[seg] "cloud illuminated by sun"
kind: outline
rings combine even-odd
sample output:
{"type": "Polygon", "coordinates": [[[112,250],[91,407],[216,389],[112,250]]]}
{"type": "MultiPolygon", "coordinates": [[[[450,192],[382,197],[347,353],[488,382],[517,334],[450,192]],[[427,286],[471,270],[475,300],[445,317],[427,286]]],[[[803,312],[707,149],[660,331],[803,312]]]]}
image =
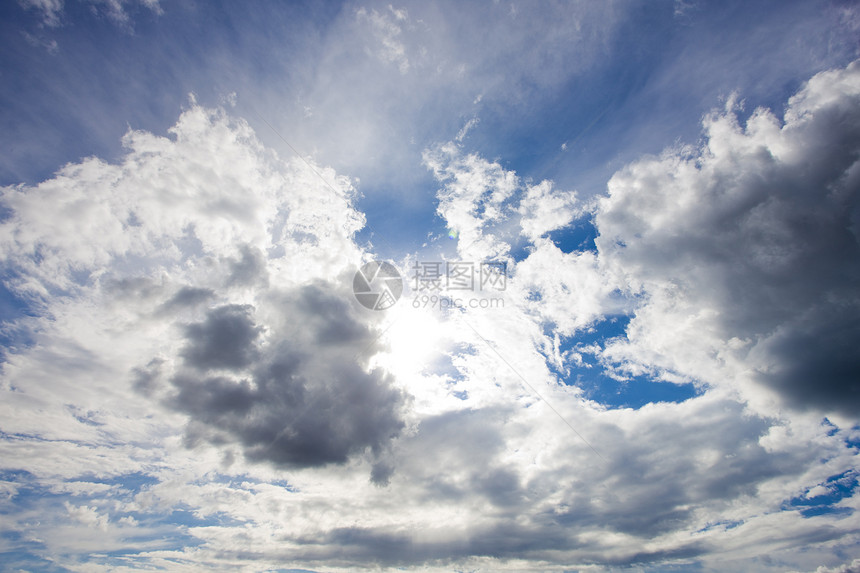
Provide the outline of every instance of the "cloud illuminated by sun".
{"type": "Polygon", "coordinates": [[[447,357],[455,344],[458,336],[456,322],[445,318],[437,309],[425,308],[414,308],[408,298],[404,298],[394,307],[386,312],[386,319],[382,326],[383,332],[379,338],[386,350],[377,354],[371,361],[371,367],[382,367],[396,377],[423,406],[418,406],[422,410],[438,410],[441,406],[440,402],[448,393],[445,384],[439,384],[440,375],[434,374],[436,365],[447,357]],[[434,378],[433,383],[427,383],[429,378],[434,378]]]}

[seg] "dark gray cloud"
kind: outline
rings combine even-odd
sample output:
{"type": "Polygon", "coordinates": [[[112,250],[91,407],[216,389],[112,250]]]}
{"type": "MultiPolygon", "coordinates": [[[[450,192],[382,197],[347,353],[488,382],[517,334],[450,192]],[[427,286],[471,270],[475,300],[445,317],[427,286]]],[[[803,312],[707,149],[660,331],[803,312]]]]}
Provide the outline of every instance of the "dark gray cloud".
{"type": "Polygon", "coordinates": [[[438,565],[472,557],[488,557],[503,560],[525,559],[552,562],[564,561],[562,554],[577,551],[576,563],[581,566],[594,565],[628,567],[635,564],[658,564],[675,559],[695,557],[707,552],[706,544],[699,542],[688,542],[672,549],[645,551],[628,550],[609,555],[593,544],[578,540],[573,529],[557,525],[542,526],[513,519],[495,521],[492,525],[476,526],[457,540],[433,541],[417,538],[411,534],[361,527],[344,527],[331,530],[320,536],[312,536],[296,539],[301,548],[296,551],[305,559],[321,559],[327,562],[334,560],[360,568],[372,563],[382,566],[412,566],[432,563],[438,565]],[[324,554],[316,546],[328,547],[324,554]]]}
{"type": "Polygon", "coordinates": [[[200,370],[218,369],[239,370],[251,364],[257,354],[255,343],[260,334],[261,328],[255,325],[252,314],[254,309],[249,305],[225,305],[210,310],[203,322],[187,325],[185,336],[188,343],[181,352],[185,364],[200,370]]]}
{"type": "Polygon", "coordinates": [[[187,308],[196,306],[205,302],[214,297],[215,293],[212,289],[208,288],[187,286],[183,286],[169,299],[165,303],[161,305],[159,310],[163,313],[170,313],[187,308]]]}
{"type": "Polygon", "coordinates": [[[784,395],[794,407],[807,408],[831,409],[848,415],[856,415],[860,410],[860,328],[860,311],[856,308],[848,308],[841,314],[838,308],[827,309],[808,321],[803,321],[792,328],[782,329],[768,339],[759,350],[763,356],[772,360],[772,365],[760,373],[760,380],[784,395]]]}
{"type": "Polygon", "coordinates": [[[132,369],[132,383],[134,390],[144,395],[149,396],[153,394],[159,387],[164,362],[164,358],[154,358],[145,366],[132,369]]]}
{"type": "MultiPolygon", "coordinates": [[[[344,294],[321,282],[285,294],[275,295],[270,302],[275,310],[265,328],[256,322],[255,308],[249,305],[226,305],[210,309],[202,321],[185,327],[186,345],[181,353],[183,367],[170,379],[174,389],[168,405],[189,415],[188,442],[238,443],[249,460],[286,466],[303,467],[345,462],[349,456],[369,450],[376,460],[371,479],[380,484],[387,483],[394,468],[379,458],[404,427],[402,416],[407,397],[392,385],[393,379],[381,369],[366,370],[361,360],[373,352],[376,333],[356,317],[344,294]]],[[[149,380],[142,369],[137,378],[149,380]]]]}
{"type": "Polygon", "coordinates": [[[264,254],[258,249],[249,245],[243,245],[240,250],[240,257],[229,260],[229,268],[230,272],[227,282],[227,286],[244,286],[253,284],[258,280],[266,277],[266,260],[264,254]]]}

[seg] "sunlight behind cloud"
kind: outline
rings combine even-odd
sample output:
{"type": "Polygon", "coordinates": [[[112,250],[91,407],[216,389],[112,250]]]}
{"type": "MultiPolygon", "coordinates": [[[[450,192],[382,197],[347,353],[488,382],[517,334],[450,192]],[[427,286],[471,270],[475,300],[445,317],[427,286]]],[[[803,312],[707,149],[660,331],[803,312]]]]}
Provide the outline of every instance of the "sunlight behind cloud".
{"type": "Polygon", "coordinates": [[[414,308],[410,300],[405,297],[387,313],[384,321],[378,327],[385,332],[379,337],[385,349],[374,357],[371,364],[380,366],[392,373],[401,384],[416,396],[430,400],[423,406],[433,411],[441,411],[445,406],[432,402],[444,399],[444,394],[439,393],[439,380],[433,380],[434,372],[440,363],[450,359],[448,355],[457,337],[452,320],[443,318],[438,309],[414,308]]]}
{"type": "Polygon", "coordinates": [[[860,294],[860,68],[855,11],[834,0],[481,2],[190,3],[147,0],[23,0],[0,5],[0,114],[6,151],[0,165],[0,570],[56,573],[75,571],[560,571],[849,572],[860,557],[860,401],[857,394],[860,294]]]}

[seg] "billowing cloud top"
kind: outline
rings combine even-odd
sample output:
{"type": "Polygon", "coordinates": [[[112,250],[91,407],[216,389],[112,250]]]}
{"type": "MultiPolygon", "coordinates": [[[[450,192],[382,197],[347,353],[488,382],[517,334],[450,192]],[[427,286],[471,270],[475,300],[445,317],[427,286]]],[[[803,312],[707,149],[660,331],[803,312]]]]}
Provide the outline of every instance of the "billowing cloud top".
{"type": "Polygon", "coordinates": [[[622,278],[630,292],[648,296],[628,331],[629,342],[613,345],[615,359],[662,367],[715,384],[731,379],[741,386],[758,382],[770,387],[789,405],[799,408],[816,408],[825,413],[839,412],[855,419],[860,412],[860,360],[854,345],[860,338],[860,126],[860,65],[856,61],[846,69],[819,74],[789,101],[783,122],[767,110],[756,110],[741,127],[730,104],[726,113],[716,113],[705,121],[706,140],[701,148],[681,148],[632,164],[614,176],[596,212],[597,246],[608,269],[622,278]],[[702,363],[717,355],[721,364],[712,374],[702,375],[702,363]]]}

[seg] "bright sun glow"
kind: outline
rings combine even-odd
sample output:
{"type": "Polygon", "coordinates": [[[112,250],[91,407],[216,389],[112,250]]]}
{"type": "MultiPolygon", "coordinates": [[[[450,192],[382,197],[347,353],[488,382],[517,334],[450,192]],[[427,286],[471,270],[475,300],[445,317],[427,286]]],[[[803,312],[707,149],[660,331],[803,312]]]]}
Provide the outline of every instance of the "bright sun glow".
{"type": "Polygon", "coordinates": [[[419,374],[450,346],[452,335],[450,322],[440,319],[438,313],[427,309],[416,309],[402,301],[389,311],[389,317],[386,323],[387,329],[381,338],[389,349],[376,357],[376,363],[398,376],[414,376],[419,374]]]}

